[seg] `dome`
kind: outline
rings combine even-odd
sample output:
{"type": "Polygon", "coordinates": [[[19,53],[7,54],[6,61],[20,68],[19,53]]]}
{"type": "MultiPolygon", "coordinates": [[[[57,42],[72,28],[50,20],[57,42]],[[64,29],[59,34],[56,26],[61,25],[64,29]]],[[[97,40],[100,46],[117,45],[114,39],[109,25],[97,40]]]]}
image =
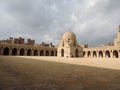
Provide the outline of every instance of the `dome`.
{"type": "Polygon", "coordinates": [[[70,31],[68,31],[64,33],[61,44],[63,47],[66,46],[76,46],[77,44],[77,42],[76,37],[74,33],[70,31]]]}
{"type": "Polygon", "coordinates": [[[64,39],[70,39],[68,38],[72,39],[76,39],[76,37],[74,33],[70,31],[68,31],[64,33],[63,38],[64,39]]]}

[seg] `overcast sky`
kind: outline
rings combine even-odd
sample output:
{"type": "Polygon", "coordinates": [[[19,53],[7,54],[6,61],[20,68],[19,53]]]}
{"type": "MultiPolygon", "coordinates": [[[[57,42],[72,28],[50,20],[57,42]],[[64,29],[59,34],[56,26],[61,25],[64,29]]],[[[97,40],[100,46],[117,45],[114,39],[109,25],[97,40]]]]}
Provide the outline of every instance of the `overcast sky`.
{"type": "Polygon", "coordinates": [[[17,37],[21,36],[25,38],[29,38],[37,40],[36,41],[36,43],[40,43],[43,41],[47,43],[51,42],[55,44],[59,44],[61,40],[62,36],[66,31],[70,30],[75,33],[79,44],[88,44],[91,46],[97,46],[105,44],[109,42],[112,42],[115,37],[116,39],[117,30],[120,23],[120,0],[0,0],[0,39],[6,39],[9,37],[17,37]]]}

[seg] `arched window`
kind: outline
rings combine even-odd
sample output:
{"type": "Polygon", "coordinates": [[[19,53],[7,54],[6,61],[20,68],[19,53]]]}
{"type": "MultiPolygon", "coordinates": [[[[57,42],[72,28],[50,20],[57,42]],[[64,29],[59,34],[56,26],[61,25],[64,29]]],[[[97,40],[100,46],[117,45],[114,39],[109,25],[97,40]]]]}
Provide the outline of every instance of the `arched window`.
{"type": "Polygon", "coordinates": [[[64,47],[64,40],[62,43],[62,47],[64,47]]]}
{"type": "Polygon", "coordinates": [[[57,50],[55,53],[55,56],[57,56],[57,50]]]}
{"type": "Polygon", "coordinates": [[[61,52],[61,57],[64,57],[64,49],[62,49],[61,52]]]}
{"type": "Polygon", "coordinates": [[[79,57],[79,50],[77,48],[75,51],[75,57],[79,57]]]}

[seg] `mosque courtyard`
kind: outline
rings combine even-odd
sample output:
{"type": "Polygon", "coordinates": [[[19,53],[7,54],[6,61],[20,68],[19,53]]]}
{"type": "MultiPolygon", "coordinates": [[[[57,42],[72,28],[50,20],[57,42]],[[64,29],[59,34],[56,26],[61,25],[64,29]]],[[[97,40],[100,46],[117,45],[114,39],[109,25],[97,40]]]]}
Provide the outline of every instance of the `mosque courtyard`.
{"type": "Polygon", "coordinates": [[[102,59],[98,58],[74,58],[74,60],[71,58],[67,58],[49,57],[45,57],[35,56],[37,57],[31,56],[20,56],[22,57],[16,56],[1,56],[0,59],[0,90],[120,90],[120,64],[119,59],[115,58],[114,59],[110,58],[106,58],[102,59]]]}

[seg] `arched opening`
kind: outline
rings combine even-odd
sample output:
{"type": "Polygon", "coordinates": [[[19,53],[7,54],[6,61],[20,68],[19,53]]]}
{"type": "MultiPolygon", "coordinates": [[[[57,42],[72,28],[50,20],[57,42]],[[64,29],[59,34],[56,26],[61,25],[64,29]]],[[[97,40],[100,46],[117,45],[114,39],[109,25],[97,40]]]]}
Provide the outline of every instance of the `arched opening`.
{"type": "Polygon", "coordinates": [[[57,56],[57,50],[55,53],[55,56],[57,56]]]}
{"type": "Polygon", "coordinates": [[[47,50],[45,55],[48,56],[49,56],[49,51],[47,50]]]}
{"type": "Polygon", "coordinates": [[[5,47],[3,51],[3,55],[9,55],[9,48],[7,47],[5,47]]]}
{"type": "Polygon", "coordinates": [[[31,56],[32,55],[32,51],[33,50],[29,49],[27,51],[27,56],[31,56]]]}
{"type": "Polygon", "coordinates": [[[51,51],[51,56],[54,56],[54,51],[51,51]]]}
{"type": "Polygon", "coordinates": [[[62,47],[64,47],[64,40],[62,43],[62,47]]]}
{"type": "Polygon", "coordinates": [[[103,52],[101,51],[99,51],[99,57],[103,57],[103,52]]]}
{"type": "Polygon", "coordinates": [[[93,57],[97,57],[97,55],[96,51],[93,51],[93,57]]]}
{"type": "Polygon", "coordinates": [[[40,52],[40,56],[44,56],[44,51],[42,49],[40,52]]]}
{"type": "Polygon", "coordinates": [[[79,50],[77,48],[75,51],[75,57],[79,57],[79,50]]]}
{"type": "Polygon", "coordinates": [[[115,58],[119,58],[119,55],[117,50],[115,50],[113,51],[113,55],[115,58]]]}
{"type": "Polygon", "coordinates": [[[62,49],[61,52],[61,57],[64,57],[64,49],[62,49]]]}
{"type": "Polygon", "coordinates": [[[34,50],[34,56],[38,56],[38,50],[34,50]]]}
{"type": "Polygon", "coordinates": [[[105,52],[105,56],[108,58],[110,58],[110,52],[108,50],[105,52]]]}
{"type": "Polygon", "coordinates": [[[84,51],[83,53],[83,57],[85,57],[86,53],[84,51]]]}
{"type": "Polygon", "coordinates": [[[12,55],[17,55],[17,48],[13,48],[12,51],[12,55]]]}
{"type": "Polygon", "coordinates": [[[88,50],[87,57],[90,57],[91,56],[91,52],[89,51],[88,50]]]}
{"type": "Polygon", "coordinates": [[[25,52],[23,48],[21,49],[20,50],[20,56],[24,56],[25,52]]]}

